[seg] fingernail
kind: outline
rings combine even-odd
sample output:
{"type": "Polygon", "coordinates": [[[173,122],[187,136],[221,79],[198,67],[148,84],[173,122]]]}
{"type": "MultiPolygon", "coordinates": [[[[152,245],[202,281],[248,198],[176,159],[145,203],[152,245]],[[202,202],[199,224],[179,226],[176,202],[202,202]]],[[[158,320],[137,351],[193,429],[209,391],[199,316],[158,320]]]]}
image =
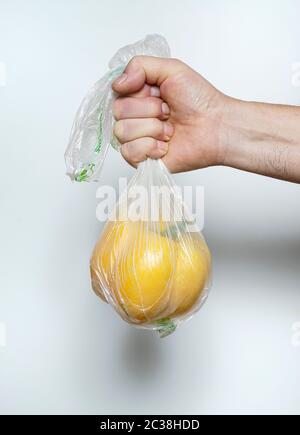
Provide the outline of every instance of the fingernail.
{"type": "Polygon", "coordinates": [[[160,89],[158,87],[154,86],[152,86],[150,90],[150,95],[153,97],[160,97],[160,89]]]}
{"type": "Polygon", "coordinates": [[[119,85],[123,84],[127,79],[128,78],[128,74],[127,73],[123,73],[120,77],[115,80],[115,83],[119,85]]]}
{"type": "Polygon", "coordinates": [[[161,141],[157,141],[157,145],[158,149],[164,152],[167,152],[168,148],[168,144],[165,142],[161,141]]]}
{"type": "Polygon", "coordinates": [[[168,104],[164,102],[162,104],[162,110],[163,114],[168,115],[170,114],[170,110],[168,104]]]}
{"type": "Polygon", "coordinates": [[[164,132],[167,138],[171,138],[174,132],[174,128],[173,128],[172,124],[168,123],[164,123],[164,132]]]}

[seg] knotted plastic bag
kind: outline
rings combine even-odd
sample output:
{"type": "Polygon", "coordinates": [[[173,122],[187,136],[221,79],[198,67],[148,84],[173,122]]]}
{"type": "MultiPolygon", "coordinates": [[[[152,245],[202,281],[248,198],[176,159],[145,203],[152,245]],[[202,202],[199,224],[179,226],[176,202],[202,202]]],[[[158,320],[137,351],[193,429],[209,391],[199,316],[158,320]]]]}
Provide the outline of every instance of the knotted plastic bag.
{"type": "MultiPolygon", "coordinates": [[[[211,256],[206,243],[184,203],[180,191],[175,185],[169,172],[162,161],[149,159],[140,164],[131,182],[121,196],[96,245],[91,258],[90,267],[92,287],[99,297],[110,304],[125,321],[135,326],[159,331],[161,338],[171,334],[182,321],[191,317],[202,305],[207,298],[211,275],[211,256]]],[[[110,71],[94,86],[81,105],[76,115],[66,156],[67,169],[71,179],[78,181],[94,181],[98,179],[109,145],[119,148],[112,134],[113,128],[112,103],[115,97],[111,87],[111,82],[122,73],[130,59],[136,55],[147,55],[167,57],[171,54],[166,39],[158,35],[151,35],[143,40],[119,50],[110,63],[110,71]]]]}

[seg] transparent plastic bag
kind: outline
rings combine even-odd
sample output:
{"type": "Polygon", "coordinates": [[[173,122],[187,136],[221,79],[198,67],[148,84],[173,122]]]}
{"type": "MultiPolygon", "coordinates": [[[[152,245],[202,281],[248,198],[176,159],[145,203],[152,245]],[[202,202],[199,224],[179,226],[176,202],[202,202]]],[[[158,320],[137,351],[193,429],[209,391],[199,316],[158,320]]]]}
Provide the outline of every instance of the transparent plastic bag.
{"type": "Polygon", "coordinates": [[[139,165],[137,172],[126,190],[121,196],[114,212],[107,223],[94,250],[90,265],[92,285],[96,294],[113,306],[119,315],[126,321],[135,326],[159,331],[162,338],[174,332],[180,322],[192,316],[202,305],[207,298],[210,282],[211,256],[205,241],[189,214],[175,185],[167,169],[161,160],[156,161],[149,159],[139,165]]]}
{"type": "MultiPolygon", "coordinates": [[[[206,242],[189,213],[169,172],[162,161],[149,159],[139,165],[135,175],[125,191],[121,196],[96,245],[90,261],[91,282],[95,293],[102,299],[112,305],[118,314],[127,322],[137,327],[156,330],[164,337],[172,333],[182,321],[192,316],[202,305],[207,297],[210,286],[211,272],[211,257],[206,242]]],[[[98,179],[107,150],[110,144],[117,148],[116,140],[112,136],[113,126],[112,103],[115,96],[111,89],[111,81],[122,72],[130,59],[139,54],[166,57],[170,54],[167,42],[158,35],[152,35],[137,43],[123,48],[117,53],[110,63],[110,72],[96,84],[84,100],[77,113],[71,134],[70,143],[66,153],[67,170],[73,181],[94,181],[98,179]]]]}

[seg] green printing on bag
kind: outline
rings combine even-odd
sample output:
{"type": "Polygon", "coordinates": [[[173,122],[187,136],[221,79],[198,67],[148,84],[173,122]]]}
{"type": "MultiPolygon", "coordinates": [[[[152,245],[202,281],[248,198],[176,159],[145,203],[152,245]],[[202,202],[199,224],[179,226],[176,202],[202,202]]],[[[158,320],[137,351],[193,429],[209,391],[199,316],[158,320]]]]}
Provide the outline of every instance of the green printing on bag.
{"type": "Polygon", "coordinates": [[[165,338],[175,332],[175,331],[177,327],[175,323],[172,319],[168,318],[167,318],[165,319],[164,319],[157,321],[157,325],[159,326],[158,332],[160,336],[160,338],[165,338]]]}
{"type": "Polygon", "coordinates": [[[88,178],[93,175],[94,171],[95,165],[94,163],[90,163],[89,165],[80,171],[80,173],[75,176],[75,181],[79,182],[83,182],[87,180],[87,178],[88,178]]]}
{"type": "Polygon", "coordinates": [[[99,154],[101,150],[103,141],[103,121],[104,115],[103,117],[103,112],[102,108],[101,108],[99,116],[99,122],[97,139],[97,143],[95,147],[95,153],[99,154]]]}

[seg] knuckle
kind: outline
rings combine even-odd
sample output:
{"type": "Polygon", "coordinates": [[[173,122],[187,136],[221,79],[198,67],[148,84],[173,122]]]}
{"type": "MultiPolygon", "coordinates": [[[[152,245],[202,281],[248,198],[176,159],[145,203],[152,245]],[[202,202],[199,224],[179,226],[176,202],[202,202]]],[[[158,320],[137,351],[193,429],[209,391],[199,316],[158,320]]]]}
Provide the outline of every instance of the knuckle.
{"type": "Polygon", "coordinates": [[[131,164],[138,164],[139,162],[139,160],[136,152],[136,148],[135,144],[131,142],[126,142],[122,147],[122,154],[125,159],[131,164]]]}
{"type": "Polygon", "coordinates": [[[120,100],[118,99],[116,99],[113,104],[113,114],[115,118],[115,119],[119,120],[122,114],[122,104],[120,100]]]}
{"type": "Polygon", "coordinates": [[[133,57],[130,61],[128,65],[136,67],[139,67],[140,65],[141,60],[142,56],[137,55],[133,57]]]}
{"type": "Polygon", "coordinates": [[[124,136],[124,122],[122,121],[117,121],[114,126],[114,134],[120,142],[121,141],[124,136]]]}
{"type": "Polygon", "coordinates": [[[181,67],[183,66],[183,62],[179,59],[177,58],[173,58],[170,60],[170,64],[171,62],[174,66],[175,67],[181,67]]]}

